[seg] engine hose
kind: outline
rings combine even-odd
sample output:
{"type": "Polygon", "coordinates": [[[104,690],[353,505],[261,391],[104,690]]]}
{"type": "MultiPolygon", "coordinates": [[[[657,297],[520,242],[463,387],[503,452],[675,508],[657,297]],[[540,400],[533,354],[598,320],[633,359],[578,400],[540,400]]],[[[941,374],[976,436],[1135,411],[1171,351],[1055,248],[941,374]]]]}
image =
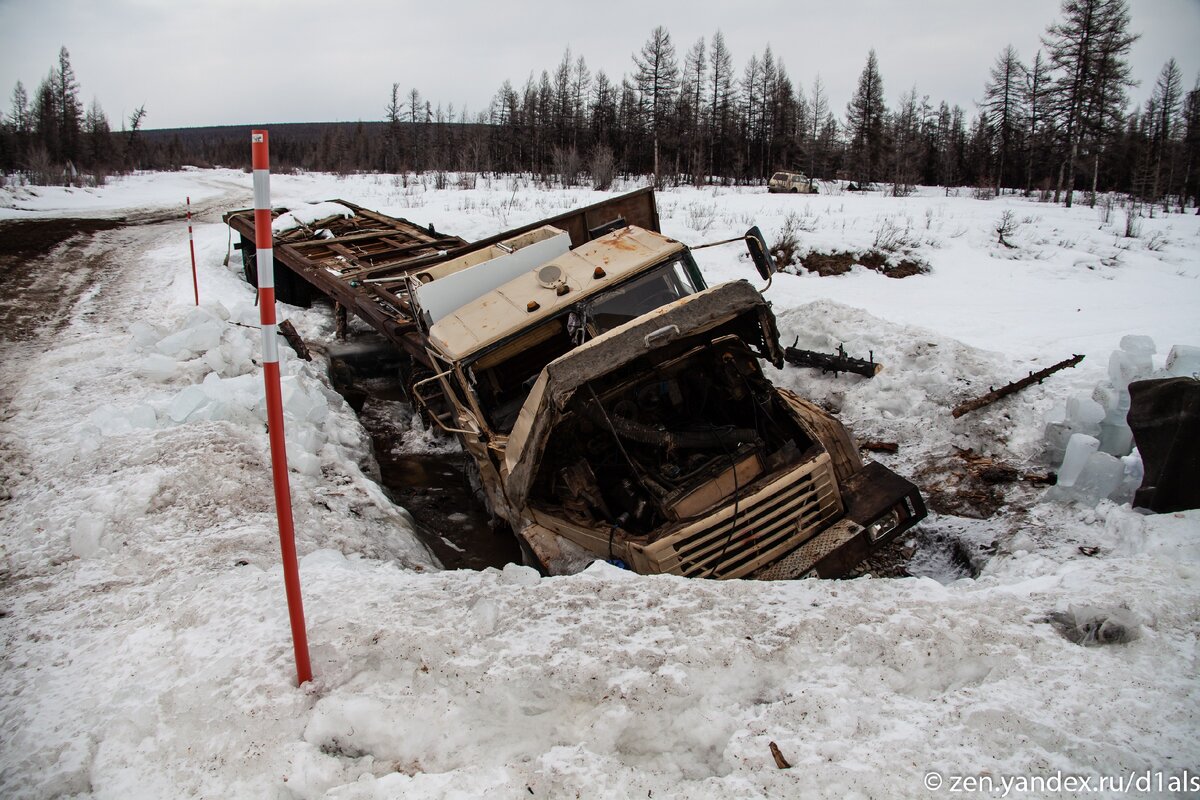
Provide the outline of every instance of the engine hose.
{"type": "Polygon", "coordinates": [[[736,447],[739,443],[757,441],[759,436],[755,430],[742,428],[714,428],[709,430],[678,432],[661,430],[617,415],[608,415],[614,431],[622,438],[645,444],[656,445],[672,449],[694,450],[721,447],[736,447]]]}

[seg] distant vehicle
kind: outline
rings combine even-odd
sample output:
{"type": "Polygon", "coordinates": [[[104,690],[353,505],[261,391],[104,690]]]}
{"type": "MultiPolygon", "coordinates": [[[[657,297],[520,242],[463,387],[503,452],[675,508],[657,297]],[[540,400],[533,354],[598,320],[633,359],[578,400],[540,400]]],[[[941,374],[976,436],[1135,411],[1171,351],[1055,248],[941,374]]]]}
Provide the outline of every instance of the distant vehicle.
{"type": "Polygon", "coordinates": [[[796,172],[778,171],[768,181],[768,192],[773,193],[810,193],[814,194],[818,191],[812,179],[801,173],[796,172]]]}

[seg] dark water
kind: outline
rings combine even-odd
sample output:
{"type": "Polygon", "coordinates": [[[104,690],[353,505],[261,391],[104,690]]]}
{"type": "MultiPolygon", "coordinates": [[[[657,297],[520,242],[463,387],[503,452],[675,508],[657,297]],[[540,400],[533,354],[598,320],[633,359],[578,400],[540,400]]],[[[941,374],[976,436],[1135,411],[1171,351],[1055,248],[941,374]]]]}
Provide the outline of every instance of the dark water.
{"type": "Polygon", "coordinates": [[[488,514],[469,486],[464,472],[467,457],[450,436],[423,431],[406,399],[399,378],[399,364],[386,346],[337,350],[330,353],[333,384],[359,412],[360,419],[372,439],[374,454],[380,468],[382,486],[394,502],[409,511],[417,524],[417,532],[447,569],[484,569],[521,561],[519,547],[507,525],[493,530],[488,514]]]}

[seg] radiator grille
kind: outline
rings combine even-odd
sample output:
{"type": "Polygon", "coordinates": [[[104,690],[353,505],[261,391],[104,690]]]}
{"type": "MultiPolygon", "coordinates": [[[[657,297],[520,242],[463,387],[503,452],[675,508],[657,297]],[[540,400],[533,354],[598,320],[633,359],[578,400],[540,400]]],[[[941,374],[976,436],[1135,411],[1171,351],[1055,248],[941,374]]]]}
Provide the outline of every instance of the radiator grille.
{"type": "Polygon", "coordinates": [[[643,554],[649,561],[649,572],[663,572],[693,577],[738,578],[772,562],[817,534],[843,512],[828,455],[823,455],[739,502],[735,518],[733,503],[722,509],[710,519],[687,527],[647,545],[643,554]]]}

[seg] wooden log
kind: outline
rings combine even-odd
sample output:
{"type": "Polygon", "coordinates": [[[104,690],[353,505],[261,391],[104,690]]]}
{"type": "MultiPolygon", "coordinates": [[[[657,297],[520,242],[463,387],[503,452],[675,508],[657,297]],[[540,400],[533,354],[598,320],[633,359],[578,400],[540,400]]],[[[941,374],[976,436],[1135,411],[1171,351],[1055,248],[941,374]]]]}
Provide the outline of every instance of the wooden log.
{"type": "Polygon", "coordinates": [[[989,405],[1002,398],[1020,391],[1035,383],[1039,383],[1045,378],[1054,373],[1066,368],[1075,366],[1083,360],[1084,356],[1076,354],[1072,358],[1061,361],[1047,368],[1031,374],[1024,378],[1010,383],[998,389],[993,389],[986,394],[974,399],[963,402],[953,409],[952,416],[958,418],[970,412],[989,405]]]}
{"type": "Polygon", "coordinates": [[[790,769],[792,765],[788,762],[775,742],[771,741],[769,744],[769,748],[778,769],[790,769]]]}
{"type": "Polygon", "coordinates": [[[302,360],[312,361],[312,356],[303,340],[294,327],[290,320],[285,320],[278,324],[278,331],[302,360]]]}
{"type": "Polygon", "coordinates": [[[837,352],[830,354],[800,349],[794,345],[786,348],[784,356],[787,361],[796,366],[820,369],[823,373],[832,371],[836,377],[839,372],[850,372],[872,378],[882,370],[882,365],[873,361],[873,352],[870,361],[848,357],[840,344],[837,352]]]}
{"type": "Polygon", "coordinates": [[[860,449],[873,452],[898,453],[899,444],[895,442],[868,440],[859,442],[860,449]]]}

